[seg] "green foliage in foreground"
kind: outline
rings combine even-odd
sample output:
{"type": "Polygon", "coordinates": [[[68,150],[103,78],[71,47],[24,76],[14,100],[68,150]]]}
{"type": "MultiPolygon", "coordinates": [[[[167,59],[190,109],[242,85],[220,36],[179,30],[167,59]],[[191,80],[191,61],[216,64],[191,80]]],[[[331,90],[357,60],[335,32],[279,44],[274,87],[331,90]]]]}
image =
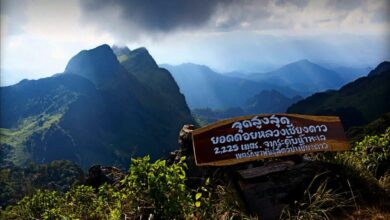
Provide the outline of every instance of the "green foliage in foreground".
{"type": "Polygon", "coordinates": [[[353,127],[347,131],[347,135],[350,139],[350,141],[354,143],[360,141],[361,141],[367,136],[371,136],[383,133],[385,133],[386,129],[390,126],[390,112],[386,112],[388,113],[384,114],[379,118],[374,121],[373,121],[366,125],[357,127],[353,127]]]}
{"type": "Polygon", "coordinates": [[[166,161],[164,160],[159,160],[154,163],[149,163],[149,156],[141,159],[133,159],[130,169],[130,173],[122,182],[124,187],[121,191],[122,196],[126,202],[122,204],[126,211],[124,213],[130,216],[141,216],[145,213],[147,213],[164,218],[168,218],[176,216],[182,216],[186,217],[191,211],[193,202],[190,191],[186,188],[185,183],[186,176],[185,171],[186,165],[183,158],[180,163],[167,166],[166,161]]]}
{"type": "Polygon", "coordinates": [[[4,207],[15,204],[25,196],[27,195],[31,195],[38,189],[48,189],[56,191],[65,192],[69,190],[71,186],[81,184],[84,180],[84,175],[82,170],[74,163],[70,161],[60,160],[62,161],[53,161],[47,164],[36,164],[32,163],[25,167],[20,167],[10,163],[0,168],[0,207],[4,207]]]}
{"type": "Polygon", "coordinates": [[[354,144],[351,151],[341,153],[333,154],[325,154],[316,159],[324,160],[336,164],[340,164],[346,167],[359,171],[359,173],[363,174],[379,179],[387,175],[390,175],[389,171],[390,165],[389,161],[390,159],[390,126],[383,134],[377,135],[370,135],[366,136],[363,140],[354,144]]]}
{"type": "Polygon", "coordinates": [[[360,142],[356,143],[353,149],[352,154],[355,158],[359,158],[360,165],[364,167],[374,175],[378,177],[383,176],[383,173],[378,169],[386,169],[380,166],[388,166],[389,161],[390,157],[390,128],[387,128],[386,133],[379,135],[367,136],[360,142]]]}
{"type": "Polygon", "coordinates": [[[349,187],[349,191],[338,191],[331,188],[327,188],[327,180],[319,185],[318,188],[312,189],[312,184],[310,184],[300,201],[296,201],[285,208],[280,219],[331,219],[332,212],[354,205],[354,210],[359,213],[362,205],[374,210],[378,209],[379,215],[383,216],[380,210],[389,210],[389,204],[385,202],[390,198],[390,173],[389,169],[390,147],[390,126],[383,134],[367,136],[361,141],[354,144],[351,151],[339,153],[326,153],[317,155],[316,159],[338,165],[339,169],[339,173],[347,182],[349,187]]]}
{"type": "Polygon", "coordinates": [[[1,219],[125,219],[147,218],[153,216],[159,219],[186,219],[198,216],[207,219],[220,215],[223,211],[228,216],[239,216],[244,217],[236,210],[242,210],[238,205],[235,200],[229,199],[232,195],[228,187],[221,186],[217,186],[216,191],[211,190],[209,178],[199,190],[192,190],[185,186],[185,182],[187,178],[185,173],[186,165],[183,157],[180,162],[172,165],[167,165],[165,160],[159,160],[150,164],[150,157],[146,157],[138,159],[133,159],[130,168],[128,176],[120,182],[119,186],[104,185],[96,190],[90,186],[80,185],[74,187],[66,193],[44,190],[39,190],[32,196],[24,198],[14,206],[9,207],[1,213],[1,219]],[[217,204],[219,201],[220,205],[214,207],[210,204],[217,204]]]}
{"type": "MultiPolygon", "coordinates": [[[[33,195],[24,198],[14,206],[10,206],[0,214],[0,219],[146,219],[152,216],[157,219],[235,219],[247,219],[245,208],[240,204],[238,195],[229,184],[222,185],[217,183],[216,178],[208,178],[197,190],[189,189],[185,184],[187,180],[185,158],[169,166],[164,159],[151,163],[149,156],[138,159],[133,159],[128,175],[117,186],[104,185],[97,189],[82,185],[76,186],[65,193],[55,191],[39,190],[33,195]]],[[[337,211],[356,210],[363,205],[375,200],[375,203],[371,203],[380,209],[386,210],[386,200],[390,195],[390,180],[389,169],[387,165],[389,158],[390,128],[388,128],[384,134],[368,136],[362,141],[354,144],[352,151],[340,153],[327,153],[317,156],[317,160],[329,162],[340,168],[337,172],[341,179],[348,183],[347,187],[340,190],[333,188],[327,178],[323,181],[316,176],[301,197],[301,199],[294,202],[284,209],[281,219],[329,219],[337,216],[337,211]]]]}

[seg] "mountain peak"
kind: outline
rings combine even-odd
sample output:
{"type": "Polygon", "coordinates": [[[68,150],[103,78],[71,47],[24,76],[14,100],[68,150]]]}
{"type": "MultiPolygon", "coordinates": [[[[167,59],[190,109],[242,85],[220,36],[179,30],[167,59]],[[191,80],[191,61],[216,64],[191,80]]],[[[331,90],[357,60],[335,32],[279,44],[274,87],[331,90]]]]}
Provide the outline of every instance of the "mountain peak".
{"type": "Polygon", "coordinates": [[[390,70],[390,63],[389,61],[385,61],[381,63],[378,66],[368,74],[368,76],[373,76],[382,74],[382,73],[387,71],[390,70]]]}
{"type": "Polygon", "coordinates": [[[270,72],[262,74],[253,74],[250,78],[260,81],[277,82],[281,86],[288,87],[301,92],[302,95],[315,92],[324,90],[337,88],[345,83],[338,73],[332,70],[327,69],[321,66],[306,59],[302,59],[292,63],[290,63],[270,72]]]}
{"type": "Polygon", "coordinates": [[[85,77],[93,82],[97,85],[111,77],[115,73],[117,72],[120,65],[112,49],[106,43],[93,49],[88,50],[84,50],[80,52],[76,55],[70,59],[65,69],[65,72],[77,74],[85,77]]]}
{"type": "Polygon", "coordinates": [[[131,55],[133,59],[144,59],[151,64],[155,65],[157,68],[157,65],[154,59],[153,58],[150,54],[148,50],[144,47],[141,47],[136,49],[131,52],[131,55]]]}
{"type": "MultiPolygon", "coordinates": [[[[1,100],[0,111],[0,121],[6,125],[10,135],[17,135],[18,142],[7,142],[7,152],[0,158],[22,158],[21,163],[26,163],[31,160],[39,163],[62,159],[72,160],[80,164],[85,168],[93,164],[110,164],[115,163],[122,167],[129,167],[124,158],[128,155],[139,156],[150,155],[152,159],[160,158],[172,150],[177,142],[177,133],[181,128],[183,124],[194,123],[192,116],[184,98],[169,72],[158,68],[154,69],[147,65],[134,63],[138,70],[130,73],[118,60],[113,51],[108,45],[104,44],[93,49],[81,51],[70,59],[66,67],[66,73],[42,79],[26,81],[7,87],[0,87],[1,100]],[[24,129],[26,119],[32,124],[28,129],[24,129]],[[8,150],[8,146],[12,149],[21,149],[21,153],[8,150]],[[143,76],[142,80],[136,77],[136,72],[143,76]]],[[[114,48],[132,56],[139,52],[145,54],[145,49],[131,51],[126,48],[114,48]]]]}
{"type": "Polygon", "coordinates": [[[132,51],[137,53],[140,54],[146,54],[150,55],[148,51],[145,47],[140,47],[132,51]]]}
{"type": "Polygon", "coordinates": [[[299,60],[295,62],[291,63],[291,64],[306,65],[316,65],[316,66],[318,65],[314,63],[307,59],[302,59],[300,60],[299,60]]]}
{"type": "Polygon", "coordinates": [[[102,45],[96,47],[92,49],[87,50],[83,50],[78,54],[76,56],[80,54],[87,53],[91,55],[92,56],[100,55],[105,55],[110,56],[111,59],[112,57],[113,52],[110,46],[106,44],[102,44],[102,45]]]}
{"type": "Polygon", "coordinates": [[[99,50],[111,50],[110,46],[107,44],[102,44],[102,45],[95,47],[97,48],[91,49],[88,51],[99,50]]]}
{"type": "Polygon", "coordinates": [[[334,72],[332,71],[327,69],[317,64],[312,62],[307,59],[303,59],[288,64],[279,68],[279,69],[272,71],[273,72],[285,71],[288,72],[306,72],[310,75],[319,71],[329,71],[334,72]]]}
{"type": "Polygon", "coordinates": [[[123,65],[128,68],[129,72],[137,69],[140,68],[148,67],[153,68],[158,68],[158,65],[145,47],[141,47],[131,51],[131,50],[126,47],[121,47],[113,46],[113,50],[119,62],[123,65]]]}
{"type": "MultiPolygon", "coordinates": [[[[291,72],[291,69],[299,70],[304,71],[309,69],[324,69],[323,67],[317,64],[312,62],[307,59],[302,59],[285,65],[276,70],[276,71],[285,69],[289,69],[291,72]]],[[[274,70],[273,72],[275,72],[274,70]]]]}
{"type": "Polygon", "coordinates": [[[193,63],[187,62],[188,63],[183,63],[177,66],[179,68],[189,68],[196,69],[202,72],[213,73],[215,73],[209,66],[200,64],[193,63]]]}

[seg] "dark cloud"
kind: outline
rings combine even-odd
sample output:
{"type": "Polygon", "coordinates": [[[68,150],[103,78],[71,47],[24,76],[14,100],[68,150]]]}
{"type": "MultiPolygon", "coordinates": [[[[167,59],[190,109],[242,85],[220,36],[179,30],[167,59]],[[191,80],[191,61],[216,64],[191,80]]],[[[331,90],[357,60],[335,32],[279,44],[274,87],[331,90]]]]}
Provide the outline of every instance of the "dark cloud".
{"type": "MultiPolygon", "coordinates": [[[[26,23],[26,19],[25,8],[19,7],[17,6],[20,5],[24,5],[26,4],[25,0],[0,0],[0,13],[1,15],[6,17],[7,21],[7,25],[6,26],[7,30],[4,30],[10,35],[18,34],[24,31],[22,29],[22,24],[26,23]]],[[[0,25],[3,26],[3,24],[0,25]]],[[[3,22],[5,21],[0,21],[3,22]]]]}
{"type": "Polygon", "coordinates": [[[363,6],[361,5],[364,5],[365,1],[363,0],[329,0],[327,3],[327,4],[331,9],[340,11],[341,10],[346,11],[350,11],[363,6]]]}
{"type": "MultiPolygon", "coordinates": [[[[376,23],[385,23],[389,24],[390,22],[390,1],[388,1],[381,5],[381,10],[385,12],[384,13],[378,12],[371,13],[370,20],[371,22],[376,23]]],[[[390,28],[390,25],[388,25],[388,28],[390,28]]]]}
{"type": "Polygon", "coordinates": [[[119,8],[120,12],[120,18],[132,25],[138,26],[147,31],[168,32],[176,29],[190,27],[198,27],[206,23],[214,13],[219,6],[228,5],[234,2],[231,0],[163,0],[159,1],[151,0],[99,0],[90,0],[86,1],[81,1],[82,9],[90,13],[98,12],[107,8],[119,8]]]}
{"type": "Polygon", "coordinates": [[[307,6],[309,2],[309,0],[275,0],[275,4],[281,6],[283,6],[287,4],[291,4],[297,6],[299,8],[303,8],[307,6]]]}
{"type": "Polygon", "coordinates": [[[324,5],[315,0],[80,0],[83,20],[90,23],[114,35],[116,40],[126,42],[134,41],[147,38],[157,38],[168,33],[179,31],[220,32],[227,32],[239,30],[286,30],[296,27],[306,28],[317,27],[317,23],[329,23],[329,26],[336,26],[348,17],[355,9],[359,9],[374,22],[387,22],[389,17],[383,8],[372,9],[373,2],[366,0],[326,0],[324,5]],[[308,15],[306,21],[301,18],[306,14],[311,15],[314,9],[324,12],[313,20],[308,15]]]}

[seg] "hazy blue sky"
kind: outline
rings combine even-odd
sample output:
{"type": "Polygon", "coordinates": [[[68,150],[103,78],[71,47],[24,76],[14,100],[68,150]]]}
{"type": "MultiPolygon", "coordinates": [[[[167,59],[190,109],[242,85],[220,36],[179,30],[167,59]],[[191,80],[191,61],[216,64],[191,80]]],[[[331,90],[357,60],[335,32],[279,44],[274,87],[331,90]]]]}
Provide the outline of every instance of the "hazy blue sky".
{"type": "Polygon", "coordinates": [[[305,58],[323,64],[350,66],[374,66],[381,61],[390,59],[390,47],[389,43],[390,29],[390,13],[388,0],[258,0],[166,0],[162,1],[148,0],[94,0],[88,1],[69,0],[65,1],[47,0],[1,0],[1,85],[13,84],[24,78],[35,79],[63,71],[68,60],[80,50],[93,48],[103,43],[125,45],[132,49],[145,45],[158,63],[179,64],[185,62],[206,64],[219,71],[229,71],[238,70],[256,72],[262,72],[290,62],[305,58]]]}

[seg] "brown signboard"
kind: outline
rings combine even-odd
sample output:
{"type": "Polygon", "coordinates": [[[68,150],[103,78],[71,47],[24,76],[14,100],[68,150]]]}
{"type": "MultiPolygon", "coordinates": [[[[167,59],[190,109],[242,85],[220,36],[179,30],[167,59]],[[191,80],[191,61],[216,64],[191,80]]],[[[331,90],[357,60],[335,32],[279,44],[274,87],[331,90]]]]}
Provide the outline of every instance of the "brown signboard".
{"type": "Polygon", "coordinates": [[[292,114],[260,114],[240,117],[221,121],[193,131],[193,147],[197,166],[207,166],[205,165],[218,166],[229,165],[266,158],[321,151],[341,151],[350,149],[349,145],[339,118],[332,116],[315,116],[292,114]]]}

